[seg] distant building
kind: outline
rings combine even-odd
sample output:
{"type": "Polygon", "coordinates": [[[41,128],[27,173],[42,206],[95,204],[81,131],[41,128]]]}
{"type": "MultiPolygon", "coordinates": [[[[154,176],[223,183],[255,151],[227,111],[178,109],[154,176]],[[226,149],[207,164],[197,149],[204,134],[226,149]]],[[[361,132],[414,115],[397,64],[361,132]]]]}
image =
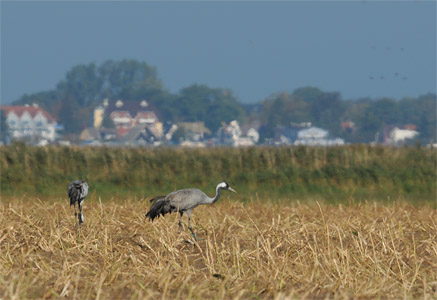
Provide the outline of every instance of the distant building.
{"type": "Polygon", "coordinates": [[[79,137],[83,144],[89,145],[91,144],[95,145],[100,143],[104,143],[113,142],[117,139],[118,136],[117,131],[115,128],[105,128],[101,127],[97,128],[93,127],[89,127],[84,129],[81,133],[79,137]]]}
{"type": "Polygon", "coordinates": [[[218,143],[221,144],[225,145],[238,146],[238,141],[241,136],[242,132],[239,125],[238,121],[234,120],[229,123],[230,124],[225,124],[220,128],[219,129],[217,133],[218,143]]]}
{"type": "Polygon", "coordinates": [[[343,121],[345,122],[341,122],[340,126],[341,126],[342,131],[349,132],[347,133],[351,133],[355,131],[356,131],[356,127],[354,122],[350,121],[343,121]]]}
{"type": "Polygon", "coordinates": [[[140,124],[130,129],[128,133],[116,141],[119,144],[127,146],[145,146],[149,145],[153,146],[157,146],[161,144],[162,131],[152,126],[143,124],[140,124]]]}
{"type": "Polygon", "coordinates": [[[409,123],[411,124],[404,125],[404,128],[402,129],[408,130],[417,131],[418,127],[416,125],[409,123]]]}
{"type": "Polygon", "coordinates": [[[253,127],[249,126],[244,126],[244,133],[237,120],[232,120],[229,124],[225,124],[218,130],[217,135],[218,144],[226,145],[230,145],[236,147],[248,146],[252,146],[256,144],[259,140],[259,134],[257,130],[253,127]]]}
{"type": "Polygon", "coordinates": [[[103,138],[102,137],[99,130],[96,128],[90,127],[92,128],[86,128],[81,132],[80,137],[79,135],[80,140],[87,142],[95,141],[99,141],[103,138]]]}
{"type": "Polygon", "coordinates": [[[298,139],[305,140],[312,140],[323,139],[327,138],[328,134],[328,131],[317,127],[309,127],[311,128],[300,130],[298,133],[298,139]]]}
{"type": "Polygon", "coordinates": [[[205,126],[204,122],[181,122],[176,125],[184,131],[184,140],[186,141],[199,142],[204,140],[205,136],[206,135],[210,135],[211,131],[206,127],[205,126]]]}
{"type": "Polygon", "coordinates": [[[294,145],[318,146],[327,146],[344,145],[345,143],[343,139],[339,138],[329,139],[328,136],[328,131],[317,127],[312,127],[300,130],[297,135],[297,139],[294,141],[294,145]]]}
{"type": "Polygon", "coordinates": [[[94,109],[93,120],[93,124],[94,128],[98,128],[102,126],[103,121],[104,117],[104,113],[105,111],[103,106],[98,106],[94,109]]]}
{"type": "Polygon", "coordinates": [[[416,132],[417,126],[413,124],[406,124],[408,125],[400,126],[388,125],[384,126],[383,131],[383,135],[382,139],[384,144],[394,146],[404,144],[407,140],[411,140],[415,138],[420,134],[417,130],[416,132]]]}
{"type": "Polygon", "coordinates": [[[277,145],[290,145],[294,143],[298,138],[298,133],[302,130],[307,129],[311,127],[311,122],[306,122],[298,123],[290,122],[290,126],[278,126],[274,128],[274,130],[273,143],[277,145]]]}
{"type": "Polygon", "coordinates": [[[102,124],[104,116],[109,116],[113,122],[117,130],[119,137],[123,137],[132,129],[138,125],[155,125],[159,122],[156,110],[149,105],[147,101],[144,100],[140,102],[136,101],[128,101],[122,100],[112,101],[104,100],[103,105],[95,108],[94,113],[94,126],[99,128],[102,124]]]}
{"type": "Polygon", "coordinates": [[[46,111],[34,104],[33,106],[25,105],[27,106],[2,106],[0,109],[4,111],[6,116],[6,121],[8,125],[10,138],[13,140],[20,140],[36,144],[44,144],[55,141],[57,137],[57,131],[60,127],[54,118],[46,111]]]}
{"type": "Polygon", "coordinates": [[[394,127],[390,132],[388,140],[387,139],[388,144],[393,145],[398,145],[404,142],[408,139],[412,139],[419,135],[419,132],[415,131],[416,130],[404,129],[399,129],[398,127],[394,127]]]}
{"type": "Polygon", "coordinates": [[[240,137],[240,144],[248,144],[253,145],[258,143],[260,138],[259,129],[261,126],[261,122],[257,120],[253,120],[242,125],[241,126],[242,137],[240,137]]]}

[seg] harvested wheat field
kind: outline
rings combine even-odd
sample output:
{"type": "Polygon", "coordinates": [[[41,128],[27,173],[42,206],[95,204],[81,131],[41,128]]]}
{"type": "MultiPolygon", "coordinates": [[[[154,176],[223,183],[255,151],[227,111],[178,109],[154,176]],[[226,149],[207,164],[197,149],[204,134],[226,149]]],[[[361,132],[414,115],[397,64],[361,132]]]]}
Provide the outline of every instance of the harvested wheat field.
{"type": "Polygon", "coordinates": [[[437,229],[435,208],[426,205],[418,207],[402,202],[387,204],[320,205],[315,202],[302,204],[295,202],[284,204],[259,201],[245,204],[223,200],[211,206],[200,206],[193,213],[193,226],[200,240],[198,244],[193,244],[185,223],[182,233],[178,233],[178,214],[168,215],[152,223],[145,220],[144,214],[149,206],[148,200],[128,199],[109,199],[102,202],[95,198],[86,200],[84,207],[85,223],[77,231],[73,212],[66,199],[41,200],[37,198],[25,197],[2,199],[0,205],[0,299],[46,298],[93,299],[185,299],[189,298],[228,299],[262,299],[388,298],[393,299],[406,298],[437,299],[437,229]]]}

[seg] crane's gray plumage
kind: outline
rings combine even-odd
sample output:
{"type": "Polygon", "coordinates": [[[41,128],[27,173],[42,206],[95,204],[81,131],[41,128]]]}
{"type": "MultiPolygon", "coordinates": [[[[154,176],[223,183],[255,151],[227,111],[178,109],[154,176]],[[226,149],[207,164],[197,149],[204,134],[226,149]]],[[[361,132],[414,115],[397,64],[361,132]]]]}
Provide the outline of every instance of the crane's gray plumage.
{"type": "Polygon", "coordinates": [[[185,189],[176,191],[171,193],[166,196],[159,196],[151,199],[152,205],[149,211],[145,216],[153,221],[156,217],[163,216],[168,213],[176,212],[180,212],[179,227],[179,232],[181,231],[182,225],[182,219],[183,213],[186,213],[188,217],[188,227],[192,234],[195,240],[198,240],[191,226],[191,218],[192,210],[199,205],[206,204],[213,204],[219,199],[221,190],[229,190],[236,193],[225,181],[217,185],[216,190],[216,195],[212,198],[208,196],[202,191],[198,189],[185,189]]]}
{"type": "Polygon", "coordinates": [[[82,205],[85,198],[88,194],[88,191],[89,187],[86,181],[82,180],[75,180],[70,183],[68,187],[68,195],[70,199],[70,206],[74,205],[75,212],[75,216],[78,216],[79,221],[79,225],[84,222],[84,217],[82,213],[82,205]],[[76,207],[76,202],[78,205],[79,211],[77,214],[76,207]]]}

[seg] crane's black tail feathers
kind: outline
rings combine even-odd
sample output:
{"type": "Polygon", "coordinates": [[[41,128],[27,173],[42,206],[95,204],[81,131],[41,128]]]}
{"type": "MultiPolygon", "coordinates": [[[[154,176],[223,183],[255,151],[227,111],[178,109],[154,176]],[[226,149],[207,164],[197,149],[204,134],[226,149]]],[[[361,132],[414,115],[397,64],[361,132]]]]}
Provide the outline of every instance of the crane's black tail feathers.
{"type": "Polygon", "coordinates": [[[150,200],[151,204],[152,203],[158,200],[165,198],[167,196],[157,196],[151,199],[150,200]]]}
{"type": "Polygon", "coordinates": [[[150,218],[153,222],[154,218],[159,217],[159,215],[164,215],[171,212],[171,209],[169,201],[165,199],[165,196],[159,196],[149,200],[152,202],[152,206],[151,206],[149,211],[145,216],[146,218],[150,218]]]}

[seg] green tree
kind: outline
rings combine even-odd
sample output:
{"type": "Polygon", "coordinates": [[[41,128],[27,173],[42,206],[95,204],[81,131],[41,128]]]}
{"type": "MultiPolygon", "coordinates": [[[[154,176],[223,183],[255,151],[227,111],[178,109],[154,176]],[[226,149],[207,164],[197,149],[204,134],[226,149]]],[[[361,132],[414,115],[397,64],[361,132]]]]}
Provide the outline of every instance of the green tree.
{"type": "Polygon", "coordinates": [[[216,90],[205,85],[192,85],[181,90],[180,95],[173,102],[177,112],[174,118],[178,121],[194,122],[199,121],[204,122],[207,128],[214,132],[220,127],[222,122],[229,122],[233,120],[240,120],[245,116],[245,112],[243,108],[229,90],[216,88],[216,90]]]}
{"type": "Polygon", "coordinates": [[[64,125],[64,129],[66,133],[80,133],[86,126],[86,119],[88,116],[88,114],[81,109],[77,102],[74,101],[74,97],[66,93],[61,101],[61,107],[59,113],[59,122],[64,125]]]}
{"type": "MultiPolygon", "coordinates": [[[[331,135],[337,136],[341,131],[340,127],[341,119],[345,111],[347,106],[338,93],[329,93],[323,92],[315,88],[310,87],[298,89],[291,95],[284,93],[272,96],[263,103],[263,112],[261,118],[264,125],[268,127],[285,126],[289,126],[291,122],[297,123],[304,122],[312,122],[313,125],[327,129],[331,135]]],[[[272,133],[264,128],[264,132],[271,134],[272,133]]]]}
{"type": "Polygon", "coordinates": [[[133,60],[128,60],[116,61],[108,60],[98,67],[93,63],[86,65],[79,65],[72,68],[67,74],[65,80],[60,82],[57,86],[58,93],[67,93],[71,94],[80,107],[87,107],[97,104],[103,99],[108,98],[113,99],[120,98],[138,100],[146,98],[152,95],[159,94],[163,86],[157,76],[156,68],[150,66],[146,63],[133,60]]]}
{"type": "Polygon", "coordinates": [[[149,65],[145,62],[139,62],[135,60],[129,60],[115,61],[109,60],[102,64],[98,69],[100,83],[99,88],[99,95],[100,99],[107,98],[119,98],[137,100],[146,98],[146,99],[150,100],[150,98],[160,94],[163,89],[161,81],[158,78],[156,68],[149,65]]]}
{"type": "Polygon", "coordinates": [[[310,104],[306,102],[301,98],[294,95],[290,95],[286,93],[271,96],[268,100],[264,102],[263,107],[262,119],[263,123],[269,127],[284,126],[290,125],[290,122],[304,122],[311,121],[310,108],[311,108],[310,104]]]}
{"type": "Polygon", "coordinates": [[[160,103],[160,100],[164,98],[163,94],[161,81],[157,78],[157,73],[155,68],[150,66],[146,63],[133,60],[129,60],[115,61],[109,60],[98,66],[93,63],[86,65],[79,65],[75,66],[66,74],[66,78],[57,84],[56,90],[43,92],[30,95],[25,95],[14,103],[22,105],[36,103],[49,112],[61,123],[64,124],[66,133],[77,133],[87,126],[90,121],[91,113],[95,106],[101,102],[104,98],[115,99],[121,98],[140,101],[144,99],[151,100],[155,103],[160,103]]]}
{"type": "Polygon", "coordinates": [[[294,90],[293,95],[300,98],[306,102],[312,102],[318,100],[324,93],[319,89],[315,87],[304,87],[294,90]]]}
{"type": "Polygon", "coordinates": [[[419,98],[405,98],[400,100],[398,104],[400,117],[403,124],[411,124],[416,125],[418,130],[420,134],[418,138],[422,143],[426,144],[430,142],[436,142],[436,128],[437,120],[436,116],[437,108],[437,98],[435,94],[428,94],[420,96],[419,98]]]}
{"type": "Polygon", "coordinates": [[[331,136],[337,136],[340,134],[341,130],[340,126],[342,117],[346,110],[345,101],[341,99],[340,94],[338,93],[322,93],[315,99],[311,103],[311,121],[317,126],[324,128],[328,130],[331,136]]]}
{"type": "Polygon", "coordinates": [[[57,85],[57,89],[60,94],[69,94],[80,107],[85,107],[101,99],[96,99],[99,93],[99,89],[101,85],[101,80],[98,75],[96,64],[92,63],[88,65],[79,65],[72,68],[66,75],[66,80],[62,81],[57,85]]]}
{"type": "Polygon", "coordinates": [[[4,143],[5,143],[9,134],[9,127],[6,121],[6,115],[4,111],[2,110],[0,110],[0,140],[4,143]]]}

